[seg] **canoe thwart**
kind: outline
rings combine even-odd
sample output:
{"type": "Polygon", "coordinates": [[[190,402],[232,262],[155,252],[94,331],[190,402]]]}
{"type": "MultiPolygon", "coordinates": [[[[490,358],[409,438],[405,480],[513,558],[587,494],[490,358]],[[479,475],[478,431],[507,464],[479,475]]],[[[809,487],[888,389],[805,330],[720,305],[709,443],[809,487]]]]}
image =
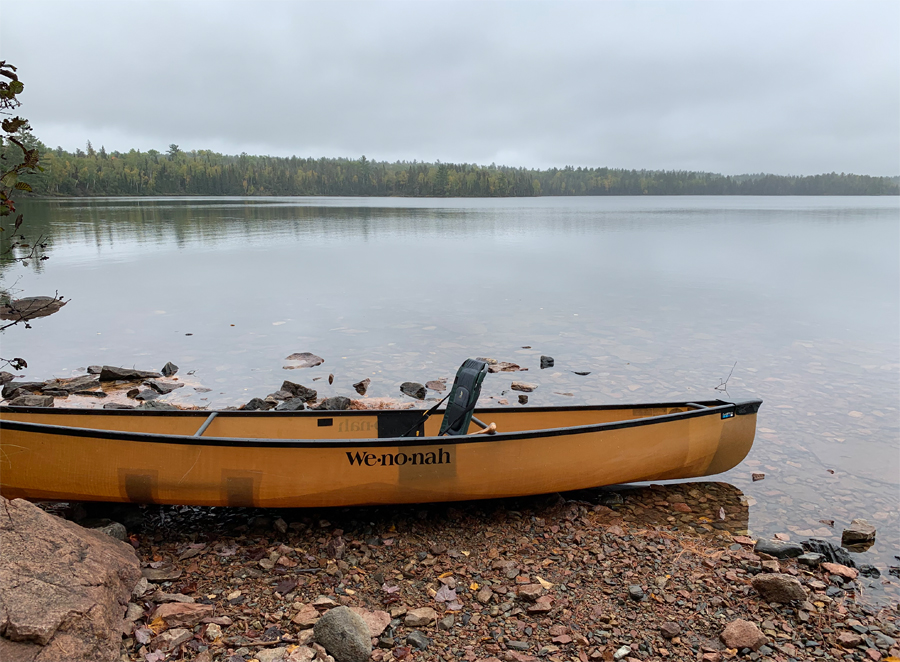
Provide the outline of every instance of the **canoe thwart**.
{"type": "Polygon", "coordinates": [[[218,412],[212,412],[198,430],[193,436],[198,437],[202,436],[205,431],[217,416],[218,412]]]}

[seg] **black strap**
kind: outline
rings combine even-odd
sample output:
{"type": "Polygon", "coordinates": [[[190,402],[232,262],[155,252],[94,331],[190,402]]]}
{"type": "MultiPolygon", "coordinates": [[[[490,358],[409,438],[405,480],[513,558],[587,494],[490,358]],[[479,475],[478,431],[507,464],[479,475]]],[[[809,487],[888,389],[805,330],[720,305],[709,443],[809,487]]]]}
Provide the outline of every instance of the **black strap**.
{"type": "Polygon", "coordinates": [[[420,419],[403,434],[399,436],[406,437],[414,430],[424,423],[438,408],[442,404],[449,398],[452,393],[452,389],[451,392],[435,405],[424,413],[421,419],[420,419]]]}

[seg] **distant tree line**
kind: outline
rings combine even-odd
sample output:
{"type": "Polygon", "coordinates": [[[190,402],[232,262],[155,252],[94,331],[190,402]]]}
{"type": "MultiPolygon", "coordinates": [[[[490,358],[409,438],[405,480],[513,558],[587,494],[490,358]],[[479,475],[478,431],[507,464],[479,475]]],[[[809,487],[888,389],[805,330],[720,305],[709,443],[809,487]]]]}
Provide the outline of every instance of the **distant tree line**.
{"type": "Polygon", "coordinates": [[[88,142],[85,149],[71,153],[60,148],[49,149],[29,133],[21,134],[20,142],[40,151],[44,171],[26,178],[36,195],[69,196],[235,195],[328,196],[496,197],[627,195],[900,195],[900,177],[879,177],[834,173],[811,176],[786,176],[766,174],[731,176],[701,172],[569,167],[540,170],[492,165],[409,162],[377,162],[366,159],[281,157],[221,154],[206,150],[185,152],[173,143],[165,154],[158,151],[107,152],[102,146],[97,150],[88,142]]]}

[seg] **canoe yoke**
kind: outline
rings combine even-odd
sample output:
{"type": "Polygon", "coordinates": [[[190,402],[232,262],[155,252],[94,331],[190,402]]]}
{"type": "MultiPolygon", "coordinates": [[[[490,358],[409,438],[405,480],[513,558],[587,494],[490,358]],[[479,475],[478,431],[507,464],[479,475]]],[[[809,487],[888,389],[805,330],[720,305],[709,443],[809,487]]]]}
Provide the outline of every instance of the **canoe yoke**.
{"type": "Polygon", "coordinates": [[[482,384],[488,372],[488,367],[485,361],[470,358],[466,360],[458,370],[452,387],[449,401],[446,408],[439,435],[463,435],[467,433],[473,414],[475,406],[480,395],[482,384]]]}

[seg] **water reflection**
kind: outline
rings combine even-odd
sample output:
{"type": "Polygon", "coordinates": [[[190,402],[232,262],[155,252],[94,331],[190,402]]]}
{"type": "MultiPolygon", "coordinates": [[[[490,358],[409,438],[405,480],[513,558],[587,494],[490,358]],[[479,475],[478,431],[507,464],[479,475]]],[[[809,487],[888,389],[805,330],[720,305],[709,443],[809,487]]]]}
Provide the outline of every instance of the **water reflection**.
{"type": "Polygon", "coordinates": [[[484,406],[518,406],[508,392],[513,378],[538,384],[530,405],[709,399],[737,361],[728,385],[729,396],[764,398],[755,447],[745,462],[722,478],[746,497],[752,534],[783,534],[797,541],[815,535],[839,544],[841,528],[854,518],[865,517],[879,529],[876,544],[861,556],[886,568],[900,548],[900,449],[900,252],[897,199],[733,198],[471,200],[315,199],[168,199],[31,201],[24,206],[27,233],[47,233],[50,259],[40,272],[0,263],[0,278],[32,295],[62,293],[72,300],[59,314],[3,335],[4,350],[29,360],[28,380],[70,376],[94,363],[157,369],[170,360],[192,372],[190,385],[167,397],[188,405],[221,408],[274,392],[286,377],[317,389],[321,396],[356,395],[351,384],[370,377],[372,398],[400,398],[400,383],[451,378],[464,357],[486,356],[523,365],[529,373],[493,373],[484,384],[484,406]],[[307,350],[326,359],[322,366],[286,372],[284,357],[307,350]],[[541,354],[556,358],[554,368],[540,370],[541,354]],[[765,473],[764,480],[753,482],[750,473],[765,473]]]}

